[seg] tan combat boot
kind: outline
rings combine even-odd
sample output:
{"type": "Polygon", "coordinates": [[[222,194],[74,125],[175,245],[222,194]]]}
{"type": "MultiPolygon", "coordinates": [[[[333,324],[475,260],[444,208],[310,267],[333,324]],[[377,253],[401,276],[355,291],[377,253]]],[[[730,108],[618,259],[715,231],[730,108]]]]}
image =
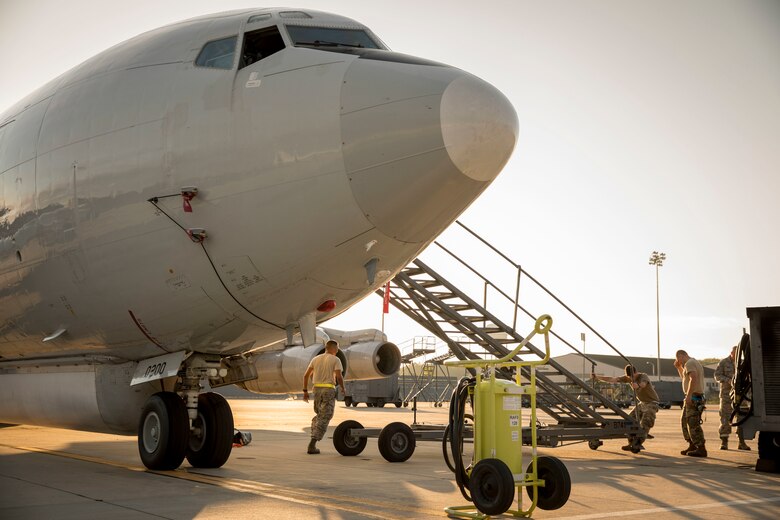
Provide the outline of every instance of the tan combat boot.
{"type": "Polygon", "coordinates": [[[320,451],[316,446],[317,441],[313,438],[312,438],[308,446],[307,450],[307,454],[318,454],[321,452],[320,451]]]}
{"type": "Polygon", "coordinates": [[[750,451],[751,449],[745,442],[743,437],[740,437],[739,440],[738,449],[741,450],[745,450],[750,451]]]}
{"type": "Polygon", "coordinates": [[[728,450],[728,437],[721,437],[721,444],[720,449],[723,450],[728,450]]]}
{"type": "Polygon", "coordinates": [[[689,441],[689,443],[688,447],[680,452],[682,456],[683,455],[687,455],[690,451],[692,451],[696,449],[696,447],[693,443],[689,441]]]}

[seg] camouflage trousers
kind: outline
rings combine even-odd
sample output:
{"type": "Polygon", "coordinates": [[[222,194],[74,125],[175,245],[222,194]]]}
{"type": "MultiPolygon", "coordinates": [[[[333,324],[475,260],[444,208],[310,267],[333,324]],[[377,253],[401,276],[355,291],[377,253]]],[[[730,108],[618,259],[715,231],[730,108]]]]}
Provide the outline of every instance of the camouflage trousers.
{"type": "Polygon", "coordinates": [[[320,441],[324,437],[327,430],[328,425],[334,414],[336,397],[336,390],[333,388],[315,387],[313,403],[315,415],[312,420],[311,427],[311,438],[320,441]]]}
{"type": "Polygon", "coordinates": [[[684,405],[681,417],[681,423],[683,436],[685,440],[696,446],[702,446],[705,444],[705,440],[703,430],[701,426],[702,418],[701,420],[702,411],[698,410],[696,404],[690,404],[686,402],[684,405]]]}
{"type": "Polygon", "coordinates": [[[654,425],[659,407],[656,402],[644,403],[640,402],[629,414],[638,421],[645,432],[647,434],[654,425]]]}
{"type": "MultiPolygon", "coordinates": [[[[732,431],[732,428],[730,423],[730,419],[733,412],[733,404],[727,390],[724,396],[724,390],[721,390],[720,397],[720,406],[719,411],[720,419],[719,436],[722,438],[728,438],[732,431]]],[[[740,439],[743,439],[742,429],[739,425],[737,428],[737,434],[740,439]]]]}

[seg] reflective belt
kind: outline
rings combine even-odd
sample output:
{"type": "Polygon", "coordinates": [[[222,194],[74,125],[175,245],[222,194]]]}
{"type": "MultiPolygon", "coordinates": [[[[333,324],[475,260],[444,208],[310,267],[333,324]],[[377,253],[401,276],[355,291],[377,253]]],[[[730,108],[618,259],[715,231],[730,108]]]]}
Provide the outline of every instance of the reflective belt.
{"type": "Polygon", "coordinates": [[[314,387],[317,388],[334,388],[335,390],[335,386],[334,384],[324,383],[320,383],[318,384],[314,384],[314,387]]]}

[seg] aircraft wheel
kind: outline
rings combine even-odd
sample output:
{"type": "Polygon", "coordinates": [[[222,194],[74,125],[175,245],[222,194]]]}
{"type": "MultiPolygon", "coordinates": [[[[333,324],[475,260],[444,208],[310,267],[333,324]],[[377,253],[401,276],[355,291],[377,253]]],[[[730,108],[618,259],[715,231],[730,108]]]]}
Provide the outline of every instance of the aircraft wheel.
{"type": "Polygon", "coordinates": [[[150,397],[143,408],[138,429],[138,443],[140,458],[146,467],[153,470],[172,470],[178,468],[184,460],[189,432],[189,419],[184,401],[176,394],[172,392],[160,392],[150,397]]]}
{"type": "Polygon", "coordinates": [[[507,511],[513,503],[515,492],[514,478],[511,471],[505,463],[498,459],[489,458],[481,460],[475,465],[469,478],[469,488],[473,502],[479,511],[488,515],[500,515],[507,511]]]}
{"type": "Polygon", "coordinates": [[[404,423],[400,422],[393,422],[384,427],[380,432],[378,443],[379,450],[382,456],[389,462],[403,462],[409,459],[415,451],[416,443],[414,433],[410,427],[404,423]]]}
{"type": "Polygon", "coordinates": [[[193,467],[206,468],[218,468],[225,464],[231,452],[233,443],[234,427],[232,412],[228,403],[221,395],[211,392],[200,394],[198,398],[198,416],[193,422],[193,428],[190,433],[186,457],[188,461],[193,467]]]}
{"type": "Polygon", "coordinates": [[[355,456],[361,453],[364,449],[367,443],[367,438],[349,435],[349,429],[362,429],[363,427],[359,422],[352,420],[348,420],[339,424],[336,428],[333,435],[333,441],[335,449],[341,454],[345,456],[355,456]]]}
{"type": "MultiPolygon", "coordinates": [[[[537,478],[545,482],[543,487],[538,487],[538,496],[537,505],[540,509],[547,510],[553,510],[558,509],[566,503],[569,497],[571,489],[571,480],[567,469],[563,463],[557,458],[548,456],[537,457],[537,478]]],[[[533,499],[533,486],[525,486],[530,499],[533,499]]],[[[529,465],[526,472],[531,472],[533,466],[529,465]]]]}

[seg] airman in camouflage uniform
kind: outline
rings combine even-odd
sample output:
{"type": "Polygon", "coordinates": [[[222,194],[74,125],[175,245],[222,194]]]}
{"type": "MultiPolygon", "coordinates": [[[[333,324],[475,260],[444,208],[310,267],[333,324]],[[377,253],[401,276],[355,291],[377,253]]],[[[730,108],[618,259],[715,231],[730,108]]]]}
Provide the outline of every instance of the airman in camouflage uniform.
{"type": "Polygon", "coordinates": [[[683,350],[677,350],[674,365],[681,377],[685,399],[681,421],[682,432],[685,440],[689,443],[687,448],[681,451],[681,454],[696,457],[707,457],[704,434],[701,425],[702,421],[701,417],[704,410],[704,374],[702,365],[699,361],[691,357],[683,350]]]}
{"type": "Polygon", "coordinates": [[[314,408],[315,414],[311,424],[311,439],[307,450],[307,454],[319,454],[320,450],[316,447],[316,443],[324,438],[328,425],[334,414],[336,397],[336,382],[346,397],[346,392],[342,375],[343,367],[341,362],[337,355],[339,349],[336,341],[331,340],[327,342],[325,352],[313,358],[304,374],[303,385],[304,401],[309,402],[308,383],[311,377],[314,384],[314,408]]]}
{"type": "Polygon", "coordinates": [[[625,451],[631,451],[635,454],[644,449],[643,444],[655,422],[657,413],[659,409],[659,398],[647,374],[637,371],[632,365],[626,365],[624,370],[626,375],[617,377],[601,376],[592,373],[592,378],[601,381],[613,383],[629,383],[636,392],[638,402],[635,408],[629,414],[640,423],[643,433],[629,441],[628,445],[621,447],[625,451]]]}
{"type": "MultiPolygon", "coordinates": [[[[733,411],[733,407],[730,394],[733,387],[733,380],[735,372],[735,365],[734,361],[737,348],[735,345],[731,351],[730,355],[719,362],[715,371],[714,377],[720,384],[720,424],[719,433],[721,440],[721,450],[728,450],[728,439],[732,431],[730,422],[733,411]]],[[[745,443],[741,426],[736,427],[739,443],[738,448],[741,450],[750,450],[750,447],[745,443]]]]}

